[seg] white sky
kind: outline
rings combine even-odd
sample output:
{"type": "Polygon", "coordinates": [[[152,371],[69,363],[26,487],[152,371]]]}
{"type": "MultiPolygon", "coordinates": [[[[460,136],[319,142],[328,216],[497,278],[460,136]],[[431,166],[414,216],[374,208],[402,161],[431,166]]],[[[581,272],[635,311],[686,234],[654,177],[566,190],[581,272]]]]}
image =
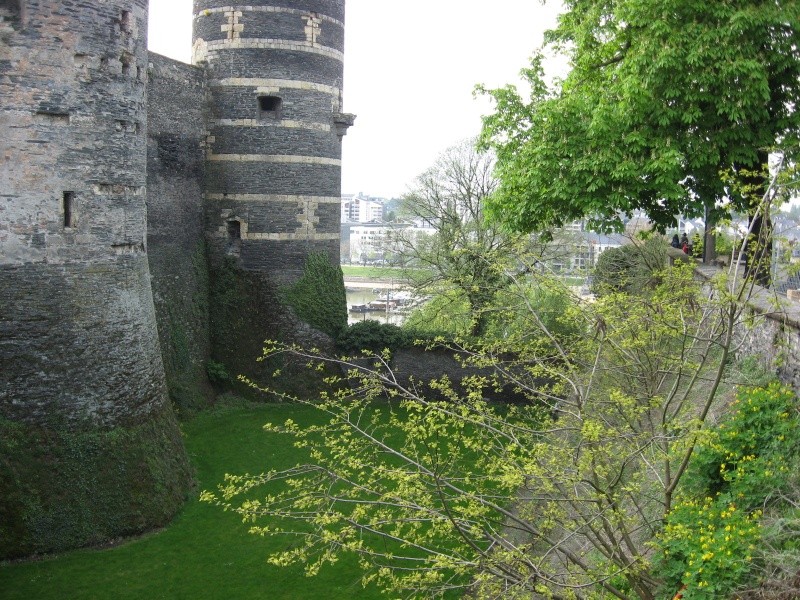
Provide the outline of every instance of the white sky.
{"type": "MultiPolygon", "coordinates": [[[[478,82],[493,88],[517,81],[520,69],[526,66],[532,51],[541,45],[543,31],[553,26],[560,3],[551,0],[545,5],[537,0],[346,0],[344,111],[357,114],[357,120],[343,141],[342,193],[362,192],[370,196],[399,197],[444,149],[479,132],[481,115],[490,112],[490,104],[484,99],[474,99],[471,92],[478,82]]],[[[191,51],[192,0],[150,0],[149,49],[188,63],[191,51]]]]}

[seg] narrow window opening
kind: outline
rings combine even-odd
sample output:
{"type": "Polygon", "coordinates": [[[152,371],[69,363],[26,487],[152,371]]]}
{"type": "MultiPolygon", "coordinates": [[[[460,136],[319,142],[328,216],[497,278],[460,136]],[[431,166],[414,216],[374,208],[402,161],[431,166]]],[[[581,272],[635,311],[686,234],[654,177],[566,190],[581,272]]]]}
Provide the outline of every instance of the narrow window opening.
{"type": "Polygon", "coordinates": [[[275,119],[279,118],[282,105],[282,101],[280,97],[274,96],[259,96],[258,98],[260,114],[263,118],[271,118],[275,119]]]}
{"type": "Polygon", "coordinates": [[[128,33],[132,32],[131,31],[131,15],[130,11],[122,11],[120,19],[120,27],[121,31],[128,33]]]}
{"type": "Polygon", "coordinates": [[[233,241],[241,239],[241,223],[238,221],[227,221],[227,231],[229,240],[233,241]]]}
{"type": "Polygon", "coordinates": [[[13,27],[24,24],[25,18],[25,5],[23,0],[0,0],[0,22],[7,20],[11,22],[13,27]]]}
{"type": "Polygon", "coordinates": [[[132,57],[130,54],[124,53],[120,58],[122,70],[122,74],[126,76],[130,75],[131,71],[132,61],[132,57]]]}
{"type": "Polygon", "coordinates": [[[71,191],[65,191],[62,198],[63,218],[63,224],[65,228],[72,228],[74,224],[73,221],[73,213],[75,193],[71,191]]]}

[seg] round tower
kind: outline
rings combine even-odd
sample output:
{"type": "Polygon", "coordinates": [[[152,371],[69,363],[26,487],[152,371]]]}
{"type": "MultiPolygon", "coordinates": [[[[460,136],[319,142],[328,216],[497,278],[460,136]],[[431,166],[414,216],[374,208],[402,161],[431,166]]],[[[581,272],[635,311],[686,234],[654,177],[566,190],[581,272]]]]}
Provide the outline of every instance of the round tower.
{"type": "Polygon", "coordinates": [[[146,250],[146,154],[147,0],[106,0],[93,2],[66,0],[0,1],[0,369],[0,554],[2,558],[90,544],[164,524],[181,505],[190,480],[185,453],[168,399],[154,316],[146,250]]]}
{"type": "Polygon", "coordinates": [[[212,267],[212,318],[214,354],[236,372],[250,373],[266,338],[308,342],[307,335],[285,307],[280,290],[301,278],[307,258],[313,253],[324,253],[338,268],[340,247],[341,139],[355,117],[342,112],[342,95],[345,0],[252,0],[234,5],[228,0],[195,0],[193,63],[206,66],[210,98],[210,121],[208,125],[205,196],[207,233],[212,267]]]}

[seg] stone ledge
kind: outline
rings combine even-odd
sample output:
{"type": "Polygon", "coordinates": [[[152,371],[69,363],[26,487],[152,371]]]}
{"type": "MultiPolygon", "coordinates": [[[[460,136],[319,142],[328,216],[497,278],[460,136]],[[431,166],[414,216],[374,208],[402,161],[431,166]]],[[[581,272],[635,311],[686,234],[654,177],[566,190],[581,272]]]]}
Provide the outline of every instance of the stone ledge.
{"type": "MultiPolygon", "coordinates": [[[[308,11],[289,8],[270,6],[253,6],[249,5],[241,6],[234,6],[233,5],[215,8],[205,9],[193,15],[193,19],[209,16],[213,14],[220,14],[224,15],[227,12],[235,11],[242,12],[255,12],[278,13],[296,14],[302,16],[308,15],[308,11]]],[[[344,23],[332,17],[322,14],[317,16],[323,21],[331,23],[344,28],[344,23]]]]}

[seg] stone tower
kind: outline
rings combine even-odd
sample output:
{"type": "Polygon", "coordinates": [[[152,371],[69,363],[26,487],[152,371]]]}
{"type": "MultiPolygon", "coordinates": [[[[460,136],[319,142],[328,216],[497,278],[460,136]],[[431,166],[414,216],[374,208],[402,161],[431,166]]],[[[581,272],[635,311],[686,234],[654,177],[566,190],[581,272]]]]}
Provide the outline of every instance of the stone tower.
{"type": "Polygon", "coordinates": [[[167,396],[157,336],[146,251],[146,154],[147,0],[0,0],[0,375],[0,558],[88,544],[162,525],[181,506],[190,478],[180,435],[167,396]]]}
{"type": "Polygon", "coordinates": [[[251,373],[265,338],[308,342],[303,337],[303,329],[282,305],[280,289],[301,277],[305,262],[310,253],[324,253],[338,266],[340,241],[341,139],[355,117],[342,112],[342,95],[345,0],[252,0],[236,5],[227,0],[195,0],[193,62],[206,68],[209,89],[210,111],[206,149],[205,207],[212,285],[212,347],[218,358],[237,373],[251,373]]]}

